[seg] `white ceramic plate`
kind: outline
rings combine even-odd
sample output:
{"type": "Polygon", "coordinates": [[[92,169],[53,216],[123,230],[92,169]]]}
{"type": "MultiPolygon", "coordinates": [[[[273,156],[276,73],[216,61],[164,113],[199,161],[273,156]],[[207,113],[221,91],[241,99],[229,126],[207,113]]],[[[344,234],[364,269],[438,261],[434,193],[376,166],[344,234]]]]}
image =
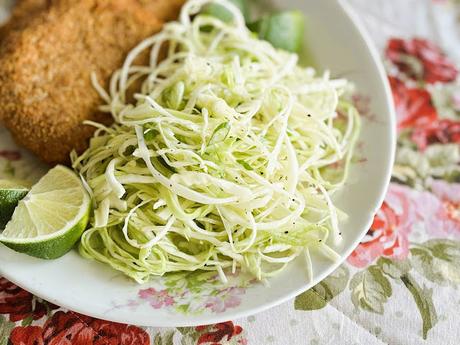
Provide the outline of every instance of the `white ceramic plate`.
{"type": "MultiPolygon", "coordinates": [[[[171,327],[190,326],[220,322],[253,314],[287,301],[316,284],[336,269],[342,262],[333,263],[319,257],[314,257],[314,278],[309,282],[303,260],[299,259],[289,266],[287,270],[270,281],[269,287],[258,284],[244,284],[242,277],[234,276],[226,287],[217,280],[202,279],[199,275],[179,276],[155,280],[143,286],[139,286],[104,265],[82,259],[75,251],[56,261],[43,261],[22,255],[0,246],[0,274],[43,299],[81,313],[104,319],[138,325],[171,327]]],[[[379,56],[366,34],[346,5],[339,0],[278,0],[273,2],[276,7],[302,10],[307,17],[307,29],[306,42],[309,52],[320,67],[330,69],[334,75],[347,77],[355,83],[359,92],[369,98],[368,115],[364,120],[359,155],[363,160],[353,166],[350,178],[337,204],[350,216],[346,224],[341,224],[344,241],[336,250],[344,261],[357,245],[371,224],[372,218],[382,201],[389,181],[395,146],[395,129],[390,92],[379,56]]],[[[9,163],[21,174],[38,166],[29,157],[9,163]]],[[[0,131],[0,149],[15,149],[6,135],[0,131]]]]}

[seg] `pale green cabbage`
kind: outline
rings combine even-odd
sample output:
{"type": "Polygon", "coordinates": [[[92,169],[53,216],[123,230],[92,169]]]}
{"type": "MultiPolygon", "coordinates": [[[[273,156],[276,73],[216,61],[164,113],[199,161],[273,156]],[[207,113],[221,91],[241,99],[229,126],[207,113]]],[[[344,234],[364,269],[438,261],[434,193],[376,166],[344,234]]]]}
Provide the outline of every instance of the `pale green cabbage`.
{"type": "Polygon", "coordinates": [[[248,31],[241,13],[227,1],[191,0],[183,7],[179,22],[169,22],[160,33],[142,42],[129,54],[122,69],[114,73],[108,93],[94,83],[107,103],[103,110],[111,112],[116,123],[109,128],[93,123],[98,128],[88,150],[79,157],[73,154],[73,166],[82,177],[93,198],[95,209],[91,228],[82,236],[80,250],[82,255],[108,264],[140,283],[169,272],[203,270],[216,272],[226,282],[225,271],[241,269],[260,279],[273,276],[299,255],[304,255],[311,269],[309,249],[317,248],[334,259],[334,252],[325,244],[330,236],[335,243],[340,240],[338,221],[341,214],[332,203],[332,194],[344,185],[359,130],[359,115],[346,96],[351,88],[347,80],[331,80],[328,73],[316,77],[315,69],[299,67],[297,55],[277,50],[248,31]],[[210,16],[197,15],[202,5],[210,2],[221,3],[234,13],[234,22],[226,23],[210,16]],[[136,58],[145,51],[150,51],[150,64],[136,65],[136,58]],[[129,88],[142,80],[142,90],[131,100],[129,88]]]}

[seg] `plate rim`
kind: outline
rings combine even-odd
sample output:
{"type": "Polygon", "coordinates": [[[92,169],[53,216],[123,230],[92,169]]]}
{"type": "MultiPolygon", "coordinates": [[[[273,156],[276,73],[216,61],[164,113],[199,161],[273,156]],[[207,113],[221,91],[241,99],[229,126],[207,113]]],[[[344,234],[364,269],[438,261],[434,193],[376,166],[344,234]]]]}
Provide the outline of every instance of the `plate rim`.
{"type": "MultiPolygon", "coordinates": [[[[206,324],[213,324],[242,318],[257,314],[287,302],[319,283],[335,271],[348,257],[359,244],[371,225],[375,214],[381,206],[384,201],[391,178],[392,170],[395,159],[396,147],[396,118],[391,88],[379,53],[368,32],[349,3],[344,0],[331,0],[337,3],[338,7],[357,30],[371,57],[378,74],[379,81],[383,87],[386,107],[389,117],[389,129],[388,134],[390,141],[389,155],[390,157],[384,173],[385,177],[378,188],[380,197],[375,202],[372,213],[368,216],[367,225],[340,258],[320,274],[303,286],[275,299],[246,310],[230,310],[222,314],[204,315],[197,315],[191,320],[180,322],[169,322],[163,319],[151,319],[144,322],[128,321],[124,318],[106,314],[102,311],[89,311],[71,303],[59,301],[58,305],[67,310],[104,320],[145,327],[193,327],[206,324]]],[[[48,295],[42,290],[16,281],[14,277],[6,273],[0,266],[0,275],[20,287],[38,297],[55,304],[55,299],[48,295]]]]}

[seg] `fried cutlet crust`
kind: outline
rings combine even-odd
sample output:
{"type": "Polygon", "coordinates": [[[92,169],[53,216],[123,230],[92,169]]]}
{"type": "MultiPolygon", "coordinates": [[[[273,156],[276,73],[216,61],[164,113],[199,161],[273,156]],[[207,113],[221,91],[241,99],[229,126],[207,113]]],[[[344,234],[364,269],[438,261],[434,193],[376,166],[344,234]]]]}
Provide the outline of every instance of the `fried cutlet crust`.
{"type": "Polygon", "coordinates": [[[10,32],[14,30],[21,30],[28,25],[31,19],[32,19],[47,8],[49,4],[49,0],[17,0],[15,6],[12,10],[11,16],[8,22],[0,27],[0,39],[1,39],[10,32]]]}
{"type": "Polygon", "coordinates": [[[88,140],[94,132],[94,128],[81,124],[85,119],[105,123],[111,123],[110,115],[100,113],[97,109],[102,102],[91,84],[90,74],[94,71],[105,86],[110,76],[122,63],[128,51],[144,38],[160,30],[164,21],[176,17],[183,0],[48,0],[34,17],[27,19],[28,24],[8,31],[4,37],[0,46],[0,118],[18,143],[32,151],[44,161],[51,164],[69,163],[69,153],[74,149],[81,153],[87,146],[88,140]]]}

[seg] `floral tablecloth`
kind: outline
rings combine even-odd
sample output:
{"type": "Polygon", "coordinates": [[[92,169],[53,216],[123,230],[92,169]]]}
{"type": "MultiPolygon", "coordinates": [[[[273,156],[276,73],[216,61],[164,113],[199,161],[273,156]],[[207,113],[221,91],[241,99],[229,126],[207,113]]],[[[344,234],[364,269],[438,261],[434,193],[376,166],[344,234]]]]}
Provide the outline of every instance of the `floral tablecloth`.
{"type": "MultiPolygon", "coordinates": [[[[362,243],[337,271],[318,285],[291,301],[269,311],[243,319],[202,327],[170,329],[146,329],[94,319],[63,309],[39,299],[0,277],[0,345],[37,344],[64,345],[77,344],[118,345],[214,345],[369,344],[411,345],[416,344],[460,344],[460,336],[460,167],[460,0],[348,0],[370,32],[384,58],[393,92],[397,111],[399,134],[397,158],[392,181],[387,197],[362,243]]],[[[22,154],[7,147],[0,147],[0,172],[7,175],[21,169],[22,154]]]]}

